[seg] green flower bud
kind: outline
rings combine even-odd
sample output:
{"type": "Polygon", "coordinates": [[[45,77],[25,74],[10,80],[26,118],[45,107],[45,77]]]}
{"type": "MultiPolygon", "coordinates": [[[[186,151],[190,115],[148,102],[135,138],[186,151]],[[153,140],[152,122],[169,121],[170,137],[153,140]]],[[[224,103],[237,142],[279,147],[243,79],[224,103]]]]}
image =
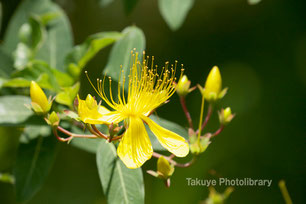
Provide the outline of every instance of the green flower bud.
{"type": "Polygon", "coordinates": [[[30,85],[30,96],[32,101],[31,104],[34,111],[39,114],[46,114],[50,110],[52,103],[53,102],[49,102],[45,94],[38,84],[36,82],[32,81],[30,85]]]}
{"type": "Polygon", "coordinates": [[[221,109],[220,113],[219,111],[219,119],[221,124],[226,125],[231,122],[231,121],[234,117],[236,115],[232,114],[231,109],[232,108],[228,107],[224,109],[221,109]]]}
{"type": "Polygon", "coordinates": [[[158,177],[164,179],[168,179],[171,175],[172,177],[173,171],[174,173],[174,169],[173,165],[170,165],[169,161],[162,156],[160,157],[159,158],[157,162],[157,169],[158,177]]]}
{"type": "Polygon", "coordinates": [[[194,138],[196,138],[197,139],[192,139],[193,137],[190,137],[191,140],[189,141],[191,142],[190,146],[190,150],[192,154],[197,155],[198,155],[206,151],[207,148],[211,142],[210,140],[210,133],[206,133],[209,134],[209,135],[206,135],[198,140],[196,137],[198,136],[194,136],[194,138]]]}
{"type": "Polygon", "coordinates": [[[186,75],[183,75],[180,79],[177,84],[177,88],[176,90],[179,96],[183,96],[183,97],[187,95],[190,91],[190,86],[191,82],[188,79],[186,75]]]}
{"type": "Polygon", "coordinates": [[[49,125],[54,126],[58,126],[59,124],[60,119],[59,118],[56,112],[53,111],[50,115],[49,114],[48,121],[49,125]]]}

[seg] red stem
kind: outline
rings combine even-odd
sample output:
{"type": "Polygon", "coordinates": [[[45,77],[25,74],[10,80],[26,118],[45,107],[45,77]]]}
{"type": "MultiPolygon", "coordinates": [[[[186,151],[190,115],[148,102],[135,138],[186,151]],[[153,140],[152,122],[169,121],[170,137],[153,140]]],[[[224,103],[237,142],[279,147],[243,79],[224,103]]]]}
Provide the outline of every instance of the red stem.
{"type": "Polygon", "coordinates": [[[153,152],[152,156],[156,158],[160,158],[162,156],[166,159],[172,164],[175,166],[179,167],[184,168],[191,166],[195,161],[195,160],[194,156],[192,160],[188,162],[183,164],[181,163],[177,163],[176,161],[172,160],[172,155],[168,156],[170,157],[164,155],[158,154],[160,153],[153,152]]]}
{"type": "MultiPolygon", "coordinates": [[[[101,137],[107,140],[108,140],[108,137],[97,129],[97,127],[93,124],[90,126],[93,128],[94,132],[95,132],[101,137]]],[[[90,129],[89,127],[88,129],[90,129]]]]}
{"type": "Polygon", "coordinates": [[[225,126],[223,125],[221,125],[219,129],[214,133],[213,134],[211,137],[213,137],[219,135],[223,130],[225,126]]]}
{"type": "Polygon", "coordinates": [[[181,105],[186,117],[189,124],[189,126],[192,130],[193,128],[192,119],[190,114],[186,105],[185,98],[185,97],[180,96],[179,99],[180,97],[180,101],[181,105]]]}
{"type": "Polygon", "coordinates": [[[55,136],[56,136],[59,141],[65,142],[70,140],[75,137],[82,138],[97,138],[97,136],[95,135],[78,134],[75,134],[59,126],[56,127],[58,128],[53,128],[53,132],[55,136]],[[63,133],[69,136],[68,138],[63,138],[58,135],[57,130],[58,130],[63,133]]]}

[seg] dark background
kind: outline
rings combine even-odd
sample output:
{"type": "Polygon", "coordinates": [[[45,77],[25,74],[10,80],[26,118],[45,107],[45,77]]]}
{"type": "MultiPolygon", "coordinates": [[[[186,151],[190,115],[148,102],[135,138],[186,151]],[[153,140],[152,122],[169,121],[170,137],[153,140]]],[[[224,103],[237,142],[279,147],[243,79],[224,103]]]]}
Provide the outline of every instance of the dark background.
{"type": "MultiPolygon", "coordinates": [[[[280,179],[284,179],[294,203],[306,203],[305,155],[306,71],[306,4],[301,0],[265,0],[254,6],[248,5],[246,0],[196,0],[182,27],[174,33],[169,29],[159,13],[156,0],[140,0],[135,9],[129,16],[125,15],[122,2],[117,0],[106,8],[101,8],[96,0],[57,0],[56,2],[65,10],[71,22],[76,45],[83,42],[88,35],[103,31],[120,31],[127,26],[135,24],[145,32],[147,54],[155,56],[159,65],[167,61],[177,60],[185,66],[187,74],[193,85],[199,83],[203,85],[206,77],[212,66],[219,65],[222,74],[224,86],[229,87],[229,91],[218,107],[230,106],[236,114],[235,118],[222,134],[215,138],[213,142],[195,165],[187,169],[176,169],[170,189],[166,189],[162,182],[144,173],[146,197],[146,203],[198,203],[207,197],[209,190],[205,187],[195,187],[187,186],[186,178],[214,179],[220,177],[235,178],[272,179],[272,187],[236,187],[227,203],[284,203],[283,199],[277,184],[280,179]],[[211,175],[211,169],[218,175],[211,175]]],[[[40,192],[28,203],[105,203],[96,167],[94,155],[64,144],[60,148],[56,162],[47,181],[40,192]]],[[[178,102],[178,97],[174,94],[170,103],[157,110],[159,115],[183,125],[188,125],[178,102]]],[[[107,61],[109,48],[100,53],[88,66],[87,70],[99,76],[107,61]]],[[[194,91],[186,100],[196,125],[198,121],[201,97],[198,91],[194,91]]],[[[14,190],[9,184],[1,184],[1,197],[5,203],[14,203],[14,190]]],[[[19,0],[13,0],[6,6],[3,30],[8,19],[19,0]]],[[[87,80],[82,75],[82,94],[93,93],[87,80]]],[[[216,111],[207,130],[216,130],[218,123],[216,111]]],[[[155,169],[156,160],[152,159],[144,165],[144,170],[155,169]]],[[[221,192],[226,188],[222,186],[216,189],[221,192]]]]}

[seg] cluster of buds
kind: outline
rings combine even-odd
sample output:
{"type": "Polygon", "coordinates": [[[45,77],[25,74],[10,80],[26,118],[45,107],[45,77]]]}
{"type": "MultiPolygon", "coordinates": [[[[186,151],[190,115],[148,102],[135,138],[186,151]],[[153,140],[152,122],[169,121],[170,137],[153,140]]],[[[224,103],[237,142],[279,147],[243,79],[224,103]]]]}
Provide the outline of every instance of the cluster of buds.
{"type": "MultiPolygon", "coordinates": [[[[191,82],[186,75],[183,75],[178,82],[176,86],[176,91],[180,99],[181,104],[187,120],[189,124],[188,137],[189,135],[189,143],[190,151],[193,155],[193,159],[189,162],[185,164],[178,164],[172,159],[172,155],[166,158],[158,154],[157,171],[148,170],[148,173],[156,177],[161,179],[165,182],[166,186],[170,186],[170,178],[172,175],[174,170],[174,166],[183,167],[187,167],[191,165],[199,155],[205,151],[211,143],[213,137],[221,133],[225,126],[229,124],[234,117],[234,113],[233,115],[230,107],[222,109],[218,112],[219,116],[220,126],[218,130],[212,133],[209,132],[202,135],[201,132],[205,127],[211,117],[214,105],[221,99],[224,97],[227,92],[227,88],[222,89],[222,80],[219,68],[216,66],[214,66],[209,73],[205,83],[204,87],[198,85],[191,88],[191,82]],[[193,91],[197,86],[202,96],[202,101],[199,127],[196,131],[193,127],[192,119],[185,102],[187,95],[193,91]],[[205,101],[207,101],[209,105],[207,114],[203,123],[202,122],[205,101]]],[[[211,195],[211,199],[220,201],[223,200],[224,196],[220,194],[212,193],[211,195]]]]}

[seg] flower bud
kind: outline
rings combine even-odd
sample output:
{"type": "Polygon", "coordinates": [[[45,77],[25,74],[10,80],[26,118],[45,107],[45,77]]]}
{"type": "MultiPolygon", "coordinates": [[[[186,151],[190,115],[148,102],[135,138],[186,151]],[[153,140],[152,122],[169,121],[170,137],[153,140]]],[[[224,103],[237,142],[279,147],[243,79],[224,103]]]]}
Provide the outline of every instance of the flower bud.
{"type": "Polygon", "coordinates": [[[49,116],[48,119],[47,123],[48,121],[49,125],[54,126],[58,126],[59,124],[60,119],[59,118],[56,112],[53,111],[49,116]]]}
{"type": "Polygon", "coordinates": [[[218,67],[216,66],[214,66],[211,70],[206,80],[205,86],[204,89],[204,93],[203,93],[206,100],[211,101],[216,101],[221,91],[222,85],[222,80],[220,72],[218,67]]]}
{"type": "Polygon", "coordinates": [[[191,139],[190,142],[191,143],[190,146],[191,153],[195,155],[198,155],[204,152],[207,148],[211,142],[210,140],[211,136],[211,134],[210,133],[206,133],[209,135],[204,135],[206,136],[200,138],[200,140],[197,139],[197,136],[194,136],[194,139],[191,139]]]}
{"type": "Polygon", "coordinates": [[[233,113],[232,115],[231,109],[232,108],[228,107],[224,109],[221,109],[220,113],[219,111],[219,119],[221,124],[226,125],[233,119],[235,115],[233,113]]]}
{"type": "Polygon", "coordinates": [[[34,111],[39,114],[46,114],[50,110],[52,103],[48,101],[48,100],[45,94],[38,84],[36,82],[32,81],[30,85],[30,96],[32,101],[31,104],[34,111]]]}
{"type": "Polygon", "coordinates": [[[177,88],[176,90],[178,94],[178,95],[183,97],[187,95],[190,91],[190,86],[191,82],[188,79],[186,75],[183,75],[180,79],[177,84],[177,88]]]}
{"type": "Polygon", "coordinates": [[[174,167],[171,165],[170,165],[169,161],[162,156],[160,157],[159,158],[157,162],[157,169],[158,177],[163,178],[161,179],[166,179],[170,177],[173,173],[174,171],[174,167]]]}
{"type": "Polygon", "coordinates": [[[97,103],[95,99],[89,94],[88,94],[85,101],[88,108],[91,109],[97,108],[97,103]]]}

